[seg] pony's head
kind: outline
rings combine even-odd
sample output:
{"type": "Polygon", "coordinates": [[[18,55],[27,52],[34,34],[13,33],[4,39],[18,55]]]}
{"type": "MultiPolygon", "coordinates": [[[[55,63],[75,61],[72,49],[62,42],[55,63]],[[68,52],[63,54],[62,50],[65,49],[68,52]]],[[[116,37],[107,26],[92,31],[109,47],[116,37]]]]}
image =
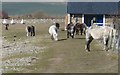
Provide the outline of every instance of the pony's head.
{"type": "Polygon", "coordinates": [[[56,26],[59,30],[60,24],[59,23],[55,23],[56,26]]]}
{"type": "Polygon", "coordinates": [[[83,27],[86,29],[90,28],[84,23],[82,23],[83,27]]]}

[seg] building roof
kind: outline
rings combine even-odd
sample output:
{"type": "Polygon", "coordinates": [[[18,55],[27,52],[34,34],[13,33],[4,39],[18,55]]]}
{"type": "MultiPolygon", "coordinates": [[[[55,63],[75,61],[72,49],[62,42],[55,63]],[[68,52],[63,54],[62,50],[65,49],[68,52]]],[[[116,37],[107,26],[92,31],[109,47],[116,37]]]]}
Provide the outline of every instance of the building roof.
{"type": "Polygon", "coordinates": [[[120,8],[119,9],[120,5],[120,2],[68,2],[67,5],[67,13],[76,14],[111,14],[109,15],[113,14],[112,15],[118,14],[118,12],[120,8]]]}

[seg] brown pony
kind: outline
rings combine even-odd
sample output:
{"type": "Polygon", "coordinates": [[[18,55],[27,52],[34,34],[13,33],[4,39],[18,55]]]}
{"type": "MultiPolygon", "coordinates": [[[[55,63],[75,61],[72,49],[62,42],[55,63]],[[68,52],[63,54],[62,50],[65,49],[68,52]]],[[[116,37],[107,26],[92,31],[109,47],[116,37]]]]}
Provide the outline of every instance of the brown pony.
{"type": "Polygon", "coordinates": [[[83,31],[85,35],[85,30],[86,28],[84,23],[79,24],[81,23],[76,23],[75,28],[76,35],[79,35],[79,31],[80,32],[82,36],[83,31]]]}
{"type": "Polygon", "coordinates": [[[67,25],[66,30],[67,28],[67,38],[69,38],[69,36],[73,38],[74,38],[75,28],[75,27],[72,22],[71,23],[67,25]]]}
{"type": "Polygon", "coordinates": [[[35,36],[35,27],[33,26],[26,26],[26,34],[27,32],[26,36],[30,36],[28,35],[32,36],[35,36]]]}

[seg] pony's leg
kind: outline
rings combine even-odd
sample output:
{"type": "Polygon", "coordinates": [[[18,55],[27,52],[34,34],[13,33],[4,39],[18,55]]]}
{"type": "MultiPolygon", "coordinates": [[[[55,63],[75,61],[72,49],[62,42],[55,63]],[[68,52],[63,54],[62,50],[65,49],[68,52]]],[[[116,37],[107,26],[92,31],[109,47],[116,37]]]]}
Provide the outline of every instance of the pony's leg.
{"type": "Polygon", "coordinates": [[[76,29],[76,35],[79,35],[79,31],[80,30],[76,29]]]}
{"type": "Polygon", "coordinates": [[[74,34],[72,32],[71,37],[74,38],[74,34]]]}
{"type": "Polygon", "coordinates": [[[69,38],[70,33],[67,31],[67,38],[69,38]]]}
{"type": "Polygon", "coordinates": [[[108,51],[108,44],[109,38],[108,37],[104,37],[103,39],[104,45],[104,50],[108,51]]]}
{"type": "Polygon", "coordinates": [[[35,36],[35,28],[36,27],[32,26],[33,27],[33,31],[31,32],[33,32],[33,36],[35,36]]]}
{"type": "Polygon", "coordinates": [[[73,39],[74,37],[74,33],[72,33],[74,32],[70,33],[70,35],[73,39]]]}
{"type": "Polygon", "coordinates": [[[51,39],[54,40],[53,35],[51,35],[51,39]]]}
{"type": "Polygon", "coordinates": [[[35,31],[33,31],[33,36],[35,36],[35,31]]]}
{"type": "Polygon", "coordinates": [[[77,36],[77,30],[75,31],[76,33],[77,36]]]}
{"type": "Polygon", "coordinates": [[[70,31],[70,35],[72,38],[72,33],[70,31]]]}
{"type": "Polygon", "coordinates": [[[8,26],[6,24],[5,30],[8,30],[8,26]]]}
{"type": "Polygon", "coordinates": [[[53,37],[55,41],[59,41],[58,40],[57,34],[53,34],[53,37]]]}
{"type": "Polygon", "coordinates": [[[31,30],[30,35],[33,36],[33,32],[31,30]]]}
{"type": "Polygon", "coordinates": [[[27,31],[26,36],[29,36],[29,32],[28,33],[27,31]]]}
{"type": "Polygon", "coordinates": [[[78,30],[76,30],[76,35],[79,35],[78,30]]]}
{"type": "Polygon", "coordinates": [[[80,31],[82,36],[83,30],[82,28],[80,31]]]}
{"type": "Polygon", "coordinates": [[[70,32],[70,35],[73,39],[73,32],[70,32]]]}
{"type": "Polygon", "coordinates": [[[86,32],[85,31],[84,29],[84,36],[86,32]]]}
{"type": "Polygon", "coordinates": [[[75,32],[73,30],[72,34],[72,38],[74,38],[74,36],[75,32]]]}
{"type": "Polygon", "coordinates": [[[92,42],[93,38],[91,35],[86,41],[85,49],[88,51],[90,51],[90,43],[92,42]]]}
{"type": "Polygon", "coordinates": [[[28,32],[28,36],[32,35],[30,34],[32,33],[28,32]]]}
{"type": "Polygon", "coordinates": [[[86,33],[86,31],[84,27],[83,30],[84,36],[86,33]]]}

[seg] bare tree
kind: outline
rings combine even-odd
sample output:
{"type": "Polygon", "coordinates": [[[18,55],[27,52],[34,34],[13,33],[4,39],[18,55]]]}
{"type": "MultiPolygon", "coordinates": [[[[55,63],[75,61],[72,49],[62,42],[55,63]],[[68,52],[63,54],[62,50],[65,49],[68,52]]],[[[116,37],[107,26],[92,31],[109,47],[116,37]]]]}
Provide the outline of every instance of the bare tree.
{"type": "Polygon", "coordinates": [[[33,17],[38,19],[43,18],[45,17],[44,13],[40,11],[38,11],[32,14],[33,17]]]}
{"type": "Polygon", "coordinates": [[[4,11],[0,11],[0,18],[5,19],[3,18],[8,19],[9,18],[8,13],[4,11]]]}

